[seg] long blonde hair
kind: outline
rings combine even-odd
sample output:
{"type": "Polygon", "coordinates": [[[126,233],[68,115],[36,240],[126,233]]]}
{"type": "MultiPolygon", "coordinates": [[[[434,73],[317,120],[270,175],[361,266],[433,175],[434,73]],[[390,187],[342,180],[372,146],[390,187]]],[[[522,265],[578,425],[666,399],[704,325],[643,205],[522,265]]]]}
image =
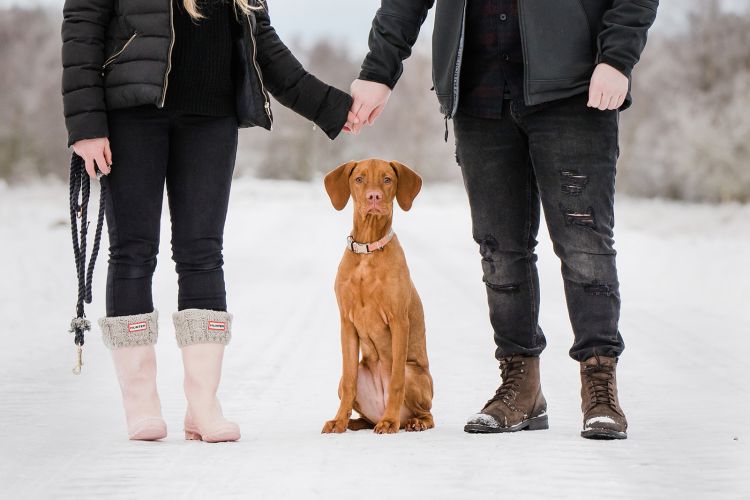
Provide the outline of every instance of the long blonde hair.
{"type": "MultiPolygon", "coordinates": [[[[264,0],[233,0],[236,8],[240,12],[247,14],[252,10],[262,9],[263,7],[264,0]]],[[[197,0],[183,0],[185,9],[193,19],[200,19],[204,17],[201,13],[197,5],[197,0]]]]}

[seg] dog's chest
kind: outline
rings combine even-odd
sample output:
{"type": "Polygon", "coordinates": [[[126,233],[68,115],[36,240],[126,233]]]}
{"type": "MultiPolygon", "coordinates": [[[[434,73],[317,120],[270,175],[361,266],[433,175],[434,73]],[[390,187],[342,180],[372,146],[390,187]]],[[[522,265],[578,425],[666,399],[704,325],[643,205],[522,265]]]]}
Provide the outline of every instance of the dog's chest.
{"type": "Polygon", "coordinates": [[[381,330],[387,327],[388,320],[385,311],[385,306],[388,302],[387,293],[388,286],[387,279],[377,272],[370,259],[360,259],[357,263],[339,276],[336,290],[342,311],[346,317],[356,325],[359,331],[366,324],[369,330],[381,330]]]}

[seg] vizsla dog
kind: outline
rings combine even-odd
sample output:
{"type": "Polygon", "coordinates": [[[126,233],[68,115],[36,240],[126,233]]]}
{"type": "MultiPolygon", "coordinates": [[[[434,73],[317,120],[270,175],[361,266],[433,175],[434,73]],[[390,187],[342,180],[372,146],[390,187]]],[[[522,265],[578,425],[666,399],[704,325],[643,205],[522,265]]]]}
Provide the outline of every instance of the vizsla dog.
{"type": "Polygon", "coordinates": [[[343,372],[339,387],[340,406],[334,419],[325,423],[322,433],[341,433],[347,430],[373,429],[377,433],[396,433],[401,428],[410,431],[421,431],[434,427],[431,411],[433,388],[426,350],[424,315],[422,304],[410,276],[403,251],[391,227],[394,198],[404,211],[408,211],[421,188],[421,177],[401,163],[371,159],[342,165],[325,176],[325,186],[335,210],[343,210],[351,196],[354,201],[354,225],[334,284],[340,313],[343,372]],[[349,421],[353,409],[359,413],[360,419],[349,421]]]}

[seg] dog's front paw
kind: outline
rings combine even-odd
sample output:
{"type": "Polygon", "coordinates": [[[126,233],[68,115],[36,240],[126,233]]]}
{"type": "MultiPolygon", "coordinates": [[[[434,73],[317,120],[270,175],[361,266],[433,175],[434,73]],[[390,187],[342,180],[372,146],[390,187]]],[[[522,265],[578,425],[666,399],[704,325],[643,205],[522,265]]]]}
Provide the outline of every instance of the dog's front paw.
{"type": "Polygon", "coordinates": [[[326,422],[321,432],[325,434],[330,433],[344,433],[347,429],[348,419],[344,420],[331,420],[326,422]]]}
{"type": "Polygon", "coordinates": [[[390,434],[397,433],[399,429],[400,423],[396,420],[385,418],[378,422],[373,431],[378,434],[390,434]]]}

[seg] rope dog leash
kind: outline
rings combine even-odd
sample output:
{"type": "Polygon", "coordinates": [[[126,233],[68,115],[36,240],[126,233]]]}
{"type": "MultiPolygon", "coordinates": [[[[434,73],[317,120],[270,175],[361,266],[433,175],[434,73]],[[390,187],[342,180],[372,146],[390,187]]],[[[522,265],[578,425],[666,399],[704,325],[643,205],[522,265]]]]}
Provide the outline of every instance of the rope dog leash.
{"type": "Polygon", "coordinates": [[[73,152],[70,168],[70,210],[71,232],[78,284],[78,291],[76,307],[76,315],[71,322],[69,332],[74,334],[74,342],[76,346],[76,363],[71,371],[76,375],[81,374],[82,360],[82,347],[85,341],[85,332],[91,330],[91,322],[85,318],[84,303],[90,304],[92,300],[92,287],[93,273],[99,249],[104,220],[105,197],[106,191],[105,183],[100,185],[100,196],[98,217],[90,259],[87,267],[86,260],[88,225],[88,208],[90,193],[90,179],[86,171],[83,158],[73,152]]]}

